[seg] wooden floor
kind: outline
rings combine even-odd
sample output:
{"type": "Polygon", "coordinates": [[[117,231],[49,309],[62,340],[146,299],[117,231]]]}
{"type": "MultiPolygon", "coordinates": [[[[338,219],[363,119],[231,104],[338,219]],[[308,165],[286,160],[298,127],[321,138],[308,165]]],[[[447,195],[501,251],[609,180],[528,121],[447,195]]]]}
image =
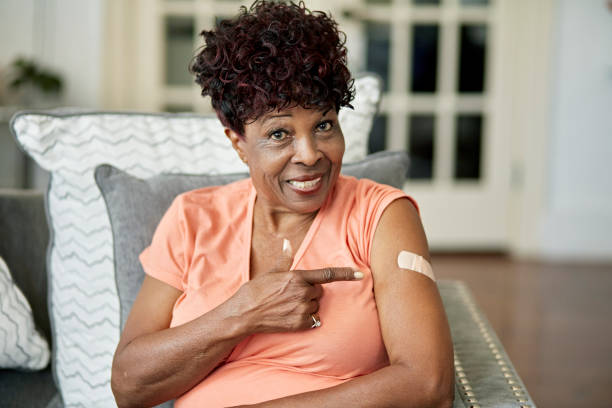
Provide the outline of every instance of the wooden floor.
{"type": "Polygon", "coordinates": [[[501,340],[514,365],[538,407],[549,407],[558,408],[569,407],[612,408],[612,265],[546,263],[513,261],[501,255],[446,255],[438,254],[431,257],[437,279],[456,279],[465,281],[501,340]]]}

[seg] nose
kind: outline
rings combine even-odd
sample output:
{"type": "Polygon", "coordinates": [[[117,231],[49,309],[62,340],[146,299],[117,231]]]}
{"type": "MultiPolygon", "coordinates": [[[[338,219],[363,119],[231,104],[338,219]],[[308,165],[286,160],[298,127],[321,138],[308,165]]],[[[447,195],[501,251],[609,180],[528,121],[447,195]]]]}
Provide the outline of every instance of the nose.
{"type": "Polygon", "coordinates": [[[297,137],[294,143],[294,154],[292,160],[293,163],[300,164],[307,166],[313,166],[317,163],[319,159],[323,157],[323,153],[319,149],[316,139],[313,135],[303,135],[305,136],[297,137]]]}

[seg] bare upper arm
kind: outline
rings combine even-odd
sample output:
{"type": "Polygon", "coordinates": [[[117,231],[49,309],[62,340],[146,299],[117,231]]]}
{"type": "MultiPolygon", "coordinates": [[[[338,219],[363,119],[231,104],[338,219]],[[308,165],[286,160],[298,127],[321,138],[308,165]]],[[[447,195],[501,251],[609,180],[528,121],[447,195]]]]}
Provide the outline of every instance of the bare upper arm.
{"type": "Polygon", "coordinates": [[[140,336],[165,329],[170,326],[173,308],[176,301],[182,293],[182,291],[155,278],[145,275],[143,283],[131,310],[123,331],[117,349],[118,353],[134,339],[140,336]]]}
{"type": "Polygon", "coordinates": [[[400,251],[404,250],[420,255],[429,260],[428,246],[420,218],[413,204],[407,199],[398,199],[391,203],[384,212],[376,229],[371,252],[371,267],[374,279],[374,289],[383,338],[391,363],[403,363],[420,370],[452,370],[452,343],[446,317],[436,283],[421,273],[399,268],[397,258],[400,251]]]}

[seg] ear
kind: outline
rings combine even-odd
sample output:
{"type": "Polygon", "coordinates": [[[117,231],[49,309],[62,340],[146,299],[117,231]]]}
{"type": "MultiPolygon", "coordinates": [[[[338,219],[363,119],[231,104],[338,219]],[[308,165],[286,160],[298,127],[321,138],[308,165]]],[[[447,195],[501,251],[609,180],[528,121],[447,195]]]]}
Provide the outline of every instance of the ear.
{"type": "Polygon", "coordinates": [[[246,164],[248,164],[247,156],[244,148],[245,138],[229,128],[225,128],[224,131],[227,137],[231,142],[234,149],[237,153],[241,160],[246,164]]]}

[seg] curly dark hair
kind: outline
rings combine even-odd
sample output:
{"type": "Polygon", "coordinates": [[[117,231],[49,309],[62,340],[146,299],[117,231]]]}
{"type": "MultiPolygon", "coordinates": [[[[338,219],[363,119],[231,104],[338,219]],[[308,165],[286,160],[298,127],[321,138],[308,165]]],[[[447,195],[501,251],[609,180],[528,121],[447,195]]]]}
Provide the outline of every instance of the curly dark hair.
{"type": "Polygon", "coordinates": [[[337,111],[343,106],[349,106],[354,96],[353,80],[346,64],[345,34],[338,30],[337,23],[324,12],[308,10],[303,3],[262,1],[257,0],[248,8],[242,5],[239,15],[233,19],[221,21],[213,30],[203,30],[201,34],[206,43],[192,61],[190,68],[202,90],[202,96],[211,95],[212,105],[223,124],[241,135],[247,122],[273,110],[299,106],[306,108],[333,108],[337,111]]]}

